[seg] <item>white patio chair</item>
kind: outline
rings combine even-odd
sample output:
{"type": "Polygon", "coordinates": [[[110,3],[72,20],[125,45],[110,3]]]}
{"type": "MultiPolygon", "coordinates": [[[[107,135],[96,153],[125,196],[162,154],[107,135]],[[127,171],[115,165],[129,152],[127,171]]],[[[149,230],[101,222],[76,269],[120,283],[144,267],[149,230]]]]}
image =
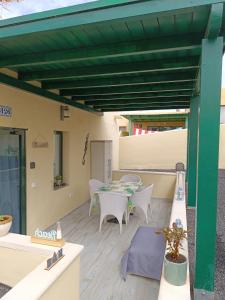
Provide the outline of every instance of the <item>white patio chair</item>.
{"type": "Polygon", "coordinates": [[[148,211],[149,209],[151,214],[151,200],[153,188],[153,184],[140,191],[137,191],[131,198],[132,203],[134,207],[139,207],[143,211],[145,215],[146,222],[148,225],[148,211]]]}
{"type": "Polygon", "coordinates": [[[120,181],[127,182],[135,182],[140,183],[141,181],[141,180],[140,176],[132,174],[127,174],[129,175],[125,175],[120,178],[120,181]]]}
{"type": "Polygon", "coordinates": [[[99,193],[100,211],[100,221],[99,230],[101,233],[101,229],[102,223],[104,219],[107,215],[113,215],[118,220],[120,228],[120,235],[122,232],[122,224],[123,216],[125,216],[125,221],[127,226],[128,216],[128,201],[127,196],[121,193],[105,192],[101,192],[99,193]]]}
{"type": "Polygon", "coordinates": [[[89,185],[90,199],[91,197],[89,211],[89,216],[91,215],[91,211],[93,206],[96,205],[96,201],[98,201],[98,196],[95,192],[100,188],[105,185],[104,184],[104,183],[100,181],[95,179],[91,179],[90,181],[89,179],[89,185]]]}

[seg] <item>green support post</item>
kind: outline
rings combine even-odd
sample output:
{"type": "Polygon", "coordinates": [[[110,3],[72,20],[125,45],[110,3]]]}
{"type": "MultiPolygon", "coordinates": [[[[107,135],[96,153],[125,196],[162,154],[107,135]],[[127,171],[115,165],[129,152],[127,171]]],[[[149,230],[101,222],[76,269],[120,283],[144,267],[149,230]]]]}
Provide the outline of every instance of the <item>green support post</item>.
{"type": "Polygon", "coordinates": [[[217,209],[218,170],[219,134],[220,114],[221,81],[223,46],[223,36],[209,40],[203,39],[202,44],[201,67],[200,92],[200,104],[199,129],[198,140],[199,138],[198,153],[197,182],[196,229],[195,273],[195,281],[194,286],[195,300],[204,299],[214,299],[214,283],[215,269],[216,247],[216,231],[217,209]]]}
{"type": "Polygon", "coordinates": [[[133,127],[132,121],[130,118],[129,120],[128,128],[129,132],[129,136],[133,135],[133,129],[132,131],[133,127]]]}
{"type": "Polygon", "coordinates": [[[199,104],[199,97],[195,97],[191,99],[190,104],[189,124],[188,129],[188,166],[187,170],[188,176],[188,206],[191,207],[195,207],[196,205],[196,185],[197,163],[198,141],[198,126],[199,104]]]}
{"type": "Polygon", "coordinates": [[[186,161],[186,172],[185,181],[187,184],[188,180],[189,164],[189,146],[190,148],[189,142],[189,138],[190,140],[189,135],[190,130],[189,126],[190,128],[190,124],[189,117],[190,119],[190,114],[188,114],[185,119],[185,129],[187,129],[187,146],[186,161]]]}

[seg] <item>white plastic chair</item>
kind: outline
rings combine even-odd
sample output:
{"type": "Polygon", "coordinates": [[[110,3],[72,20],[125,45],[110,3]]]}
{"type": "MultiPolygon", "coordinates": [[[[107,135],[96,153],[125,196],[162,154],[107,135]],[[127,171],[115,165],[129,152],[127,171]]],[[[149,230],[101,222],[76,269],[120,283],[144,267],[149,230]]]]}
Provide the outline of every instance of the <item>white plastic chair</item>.
{"type": "Polygon", "coordinates": [[[120,235],[122,232],[122,222],[124,214],[125,216],[125,221],[127,226],[128,216],[128,201],[127,196],[121,193],[105,192],[101,192],[99,193],[100,211],[100,221],[99,230],[101,233],[101,229],[102,223],[104,219],[107,215],[113,215],[118,220],[120,228],[120,235]]]}
{"type": "Polygon", "coordinates": [[[89,179],[89,189],[91,201],[90,202],[89,212],[89,216],[91,215],[91,211],[93,206],[96,205],[96,201],[98,201],[98,195],[96,193],[97,190],[103,186],[104,186],[104,183],[100,181],[95,179],[91,179],[90,181],[89,179]]]}
{"type": "Polygon", "coordinates": [[[140,176],[132,174],[127,174],[129,175],[125,175],[121,177],[120,181],[127,182],[135,182],[140,183],[141,181],[141,180],[140,176]]]}
{"type": "Polygon", "coordinates": [[[130,200],[131,200],[134,207],[140,207],[144,213],[145,215],[146,222],[148,225],[148,211],[149,209],[151,214],[151,200],[153,188],[153,184],[140,191],[137,191],[133,196],[132,195],[130,200]]]}

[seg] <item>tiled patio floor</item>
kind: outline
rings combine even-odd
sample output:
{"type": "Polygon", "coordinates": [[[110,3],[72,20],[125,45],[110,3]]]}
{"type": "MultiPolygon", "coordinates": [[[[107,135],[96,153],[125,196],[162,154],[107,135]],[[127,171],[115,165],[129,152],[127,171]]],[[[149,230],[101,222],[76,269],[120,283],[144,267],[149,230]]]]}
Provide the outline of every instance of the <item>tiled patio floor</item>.
{"type": "MultiPolygon", "coordinates": [[[[118,224],[107,223],[103,224],[102,233],[98,232],[99,219],[98,215],[88,216],[88,211],[89,203],[87,203],[75,210],[61,220],[64,237],[68,242],[72,242],[84,245],[84,250],[81,256],[81,300],[146,300],[156,300],[158,296],[159,282],[141,277],[129,275],[126,282],[121,280],[119,272],[120,260],[123,254],[128,247],[131,240],[137,228],[141,225],[146,225],[142,214],[137,210],[134,216],[130,216],[130,221],[127,227],[123,224],[123,233],[119,235],[119,228],[118,224]]],[[[171,211],[171,202],[168,200],[153,199],[152,205],[153,212],[149,226],[160,227],[168,225],[171,211]]]]}

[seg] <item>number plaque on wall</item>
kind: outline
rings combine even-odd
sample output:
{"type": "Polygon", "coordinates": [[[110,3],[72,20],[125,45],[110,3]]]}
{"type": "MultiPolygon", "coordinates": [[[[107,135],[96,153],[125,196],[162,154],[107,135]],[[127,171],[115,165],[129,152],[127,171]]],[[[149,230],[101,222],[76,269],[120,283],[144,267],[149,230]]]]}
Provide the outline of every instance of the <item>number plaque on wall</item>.
{"type": "Polygon", "coordinates": [[[7,117],[11,117],[12,115],[12,108],[8,106],[0,105],[0,116],[7,117]]]}

